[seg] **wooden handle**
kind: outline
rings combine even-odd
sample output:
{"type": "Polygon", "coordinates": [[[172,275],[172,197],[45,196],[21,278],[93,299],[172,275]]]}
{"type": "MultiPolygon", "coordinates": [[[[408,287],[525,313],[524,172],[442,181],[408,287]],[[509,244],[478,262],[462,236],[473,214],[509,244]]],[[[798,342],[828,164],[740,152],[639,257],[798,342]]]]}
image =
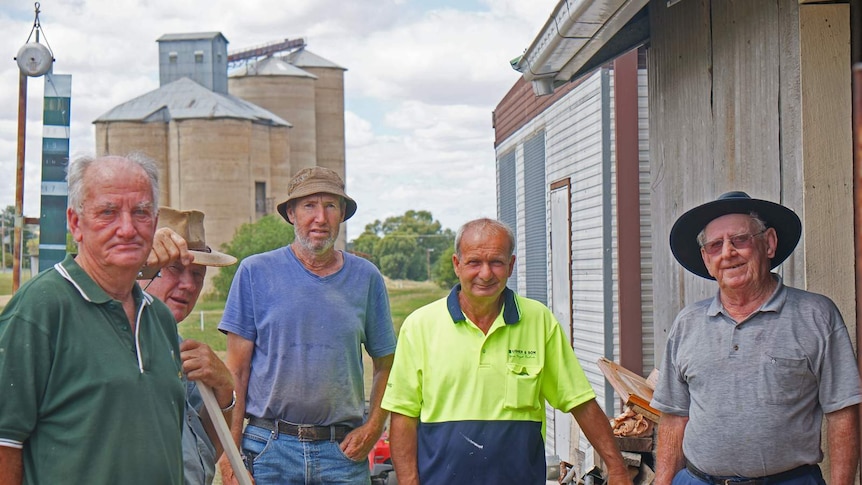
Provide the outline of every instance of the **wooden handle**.
{"type": "Polygon", "coordinates": [[[225,420],[220,407],[211,388],[203,383],[197,382],[197,386],[200,392],[209,415],[213,423],[219,439],[233,469],[237,480],[240,485],[253,485],[242,460],[241,456],[231,435],[230,430],[225,420]]]}

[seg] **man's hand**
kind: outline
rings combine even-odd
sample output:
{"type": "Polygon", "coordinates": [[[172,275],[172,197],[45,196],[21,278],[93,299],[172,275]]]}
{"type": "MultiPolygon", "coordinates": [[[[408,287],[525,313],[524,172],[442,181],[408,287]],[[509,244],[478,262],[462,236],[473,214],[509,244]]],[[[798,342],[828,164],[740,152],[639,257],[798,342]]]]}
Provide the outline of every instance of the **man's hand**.
{"type": "Polygon", "coordinates": [[[616,469],[610,470],[608,475],[607,482],[609,485],[624,484],[633,484],[633,478],[626,467],[621,468],[620,470],[618,466],[616,469]]]}
{"type": "Polygon", "coordinates": [[[218,467],[221,474],[222,482],[225,485],[238,485],[238,482],[236,478],[232,467],[227,456],[223,455],[218,462],[218,467]]]}
{"type": "MultiPolygon", "coordinates": [[[[239,485],[238,481],[229,460],[225,454],[217,463],[221,476],[223,485],[239,485]]],[[[249,474],[250,479],[253,484],[255,483],[254,478],[249,474]]],[[[248,473],[247,470],[243,469],[242,473],[248,473]]]]}
{"type": "Polygon", "coordinates": [[[232,400],[234,387],[233,377],[223,362],[219,359],[208,345],[191,339],[182,340],[180,347],[183,370],[190,380],[198,381],[212,388],[221,407],[227,407],[232,400]]]}
{"type": "Polygon", "coordinates": [[[606,464],[608,471],[610,485],[632,485],[632,480],[628,473],[628,470],[612,432],[608,418],[598,405],[595,398],[574,408],[570,412],[580,426],[582,431],[606,464]]]}
{"type": "Polygon", "coordinates": [[[152,279],[157,273],[159,269],[170,264],[175,261],[179,260],[183,265],[187,266],[193,262],[194,256],[189,252],[186,240],[174,231],[168,228],[160,228],[155,232],[152,248],[147,258],[143,272],[142,279],[152,279]]]}
{"type": "Polygon", "coordinates": [[[382,434],[382,430],[377,429],[367,423],[349,432],[340,445],[341,449],[347,457],[354,461],[358,462],[363,460],[367,457],[382,434]]]}

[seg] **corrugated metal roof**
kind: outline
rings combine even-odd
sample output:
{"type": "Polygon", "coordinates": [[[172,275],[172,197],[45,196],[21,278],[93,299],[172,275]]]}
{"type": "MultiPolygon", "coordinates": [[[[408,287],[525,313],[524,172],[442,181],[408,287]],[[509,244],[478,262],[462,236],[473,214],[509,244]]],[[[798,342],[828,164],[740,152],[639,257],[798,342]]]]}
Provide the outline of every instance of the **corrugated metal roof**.
{"type": "Polygon", "coordinates": [[[221,32],[215,31],[211,32],[183,33],[165,34],[156,40],[156,42],[186,40],[202,40],[211,39],[220,36],[227,42],[228,42],[221,32]]]}
{"type": "Polygon", "coordinates": [[[97,118],[93,123],[117,121],[167,122],[173,119],[215,119],[222,118],[247,119],[257,123],[292,127],[290,123],[267,110],[234,96],[216,93],[187,78],[182,78],[143,95],[117,106],[97,118]]]}
{"type": "Polygon", "coordinates": [[[310,73],[288,63],[280,59],[272,57],[267,57],[256,61],[251,61],[230,72],[228,77],[249,76],[281,76],[304,77],[315,79],[318,77],[310,73]]]}
{"type": "Polygon", "coordinates": [[[302,68],[308,67],[331,68],[344,70],[348,70],[318,55],[311,52],[304,48],[292,52],[289,54],[283,57],[285,61],[295,66],[302,68]]]}

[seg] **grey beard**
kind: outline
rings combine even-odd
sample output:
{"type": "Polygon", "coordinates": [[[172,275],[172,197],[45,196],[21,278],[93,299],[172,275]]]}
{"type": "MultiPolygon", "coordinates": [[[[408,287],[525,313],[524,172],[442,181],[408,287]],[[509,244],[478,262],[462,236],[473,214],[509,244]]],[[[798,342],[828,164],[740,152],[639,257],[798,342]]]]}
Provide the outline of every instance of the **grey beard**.
{"type": "Polygon", "coordinates": [[[332,248],[336,242],[337,234],[331,234],[328,238],[321,242],[316,243],[296,232],[296,239],[299,243],[302,246],[308,250],[315,253],[322,253],[332,248]]]}

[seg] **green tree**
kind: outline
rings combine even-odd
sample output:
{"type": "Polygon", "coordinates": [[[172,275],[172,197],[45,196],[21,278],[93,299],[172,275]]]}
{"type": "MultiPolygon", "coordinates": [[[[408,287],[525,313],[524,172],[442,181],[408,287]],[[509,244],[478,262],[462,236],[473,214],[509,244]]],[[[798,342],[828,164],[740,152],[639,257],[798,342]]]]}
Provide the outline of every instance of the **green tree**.
{"type": "Polygon", "coordinates": [[[392,279],[424,280],[427,276],[427,272],[424,259],[419,252],[416,237],[412,235],[399,235],[387,235],[375,245],[375,252],[376,258],[379,262],[381,272],[392,279]]]}
{"type": "MultiPolygon", "coordinates": [[[[14,242],[15,206],[9,205],[0,211],[0,243],[3,246],[0,249],[3,253],[3,260],[8,268],[13,267],[14,242]]],[[[29,255],[38,255],[39,247],[39,224],[24,224],[21,233],[22,241],[21,268],[29,268],[29,255]]]]}
{"type": "Polygon", "coordinates": [[[374,249],[376,244],[382,239],[374,233],[366,231],[364,232],[350,243],[350,249],[355,253],[369,260],[379,266],[379,262],[374,257],[374,249]]]}
{"type": "Polygon", "coordinates": [[[432,269],[432,278],[435,283],[444,288],[451,288],[459,281],[455,273],[452,261],[452,257],[454,254],[454,246],[451,246],[444,250],[444,251],[437,260],[432,269]]]}
{"type": "Polygon", "coordinates": [[[294,239],[294,227],[286,222],[279,216],[275,214],[269,214],[255,222],[242,224],[236,231],[232,240],[228,243],[221,245],[220,250],[237,258],[238,264],[221,268],[218,274],[213,278],[214,296],[220,299],[226,299],[235,274],[241,261],[251,255],[269,251],[292,243],[294,239]]]}
{"type": "Polygon", "coordinates": [[[443,229],[439,221],[435,220],[429,211],[408,210],[404,215],[387,218],[383,221],[376,220],[365,226],[365,231],[352,242],[352,248],[358,252],[372,255],[371,260],[377,264],[384,275],[394,279],[431,280],[432,273],[431,269],[448,247],[452,245],[454,240],[454,232],[449,229],[443,229]]]}

